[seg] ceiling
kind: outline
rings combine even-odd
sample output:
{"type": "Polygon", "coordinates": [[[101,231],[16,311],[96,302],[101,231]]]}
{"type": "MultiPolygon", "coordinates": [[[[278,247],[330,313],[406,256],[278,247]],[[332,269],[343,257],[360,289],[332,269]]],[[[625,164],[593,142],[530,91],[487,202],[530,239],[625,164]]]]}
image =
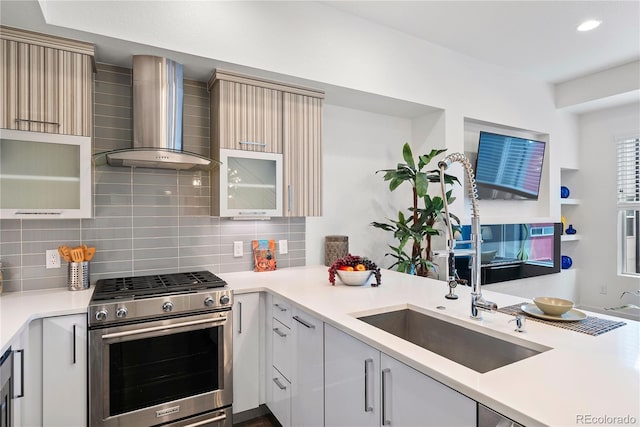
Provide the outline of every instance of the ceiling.
{"type": "Polygon", "coordinates": [[[521,72],[535,79],[555,83],[561,82],[640,59],[640,1],[520,1],[325,1],[326,5],[414,36],[480,60],[521,72]],[[586,19],[602,20],[602,25],[593,31],[580,33],[575,28],[586,19]]]}
{"type": "MultiPolygon", "coordinates": [[[[419,38],[482,61],[510,69],[538,80],[554,83],[562,82],[640,59],[640,1],[478,1],[321,1],[323,5],[419,38]],[[577,25],[587,18],[602,20],[602,25],[594,31],[583,33],[576,32],[577,25]]],[[[90,41],[96,44],[96,60],[103,62],[130,67],[131,55],[138,51],[144,51],[149,54],[170,56],[184,64],[186,77],[206,81],[212,69],[218,67],[282,81],[278,75],[196,56],[167,51],[126,41],[47,24],[44,19],[40,5],[35,0],[15,1],[0,0],[0,22],[5,25],[90,41]]],[[[292,83],[312,86],[326,91],[328,102],[349,107],[408,117],[413,117],[429,112],[427,107],[417,104],[301,79],[286,78],[292,83]]]]}

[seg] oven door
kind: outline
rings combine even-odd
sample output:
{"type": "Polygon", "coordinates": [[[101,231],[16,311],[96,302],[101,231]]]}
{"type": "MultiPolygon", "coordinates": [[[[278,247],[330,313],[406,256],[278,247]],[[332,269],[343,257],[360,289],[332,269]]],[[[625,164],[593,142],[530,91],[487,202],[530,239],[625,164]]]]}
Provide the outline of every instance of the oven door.
{"type": "MultiPolygon", "coordinates": [[[[189,417],[203,414],[232,404],[232,321],[231,310],[89,330],[90,362],[90,417],[92,426],[114,426],[131,425],[150,426],[184,420],[189,417]]],[[[224,417],[216,416],[217,425],[231,425],[230,416],[227,424],[224,417]]]]}

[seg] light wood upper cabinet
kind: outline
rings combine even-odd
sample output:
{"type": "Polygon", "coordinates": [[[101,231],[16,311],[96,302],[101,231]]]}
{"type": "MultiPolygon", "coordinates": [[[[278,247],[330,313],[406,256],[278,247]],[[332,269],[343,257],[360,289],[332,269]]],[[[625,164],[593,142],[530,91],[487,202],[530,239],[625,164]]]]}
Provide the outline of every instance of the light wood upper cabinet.
{"type": "Polygon", "coordinates": [[[308,96],[284,92],[283,97],[284,114],[283,151],[285,155],[283,161],[283,179],[286,186],[284,196],[284,216],[298,217],[305,216],[322,216],[322,99],[308,96]]]}
{"type": "Polygon", "coordinates": [[[282,95],[280,91],[238,82],[223,80],[215,80],[212,95],[214,99],[213,104],[219,107],[211,109],[212,128],[216,130],[213,135],[213,145],[218,148],[237,149],[275,153],[282,153],[282,95]]]}
{"type": "Polygon", "coordinates": [[[2,27],[0,49],[0,56],[2,63],[2,73],[0,80],[0,128],[29,131],[85,136],[90,136],[92,127],[92,94],[93,48],[92,44],[65,39],[6,27],[2,27]]]}
{"type": "MultiPolygon", "coordinates": [[[[216,69],[208,84],[211,95],[211,125],[212,157],[217,160],[221,148],[279,153],[283,155],[282,215],[291,217],[318,216],[322,214],[322,106],[324,95],[322,91],[248,76],[216,69]]],[[[216,201],[220,182],[219,176],[221,168],[212,175],[212,200],[216,201]]],[[[218,215],[219,211],[215,201],[212,215],[218,215]]]]}

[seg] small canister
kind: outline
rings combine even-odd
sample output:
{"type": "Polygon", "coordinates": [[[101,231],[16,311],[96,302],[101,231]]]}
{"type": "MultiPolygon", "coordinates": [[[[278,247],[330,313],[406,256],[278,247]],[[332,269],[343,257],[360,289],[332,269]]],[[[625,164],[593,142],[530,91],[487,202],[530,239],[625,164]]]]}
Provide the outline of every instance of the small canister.
{"type": "Polygon", "coordinates": [[[325,265],[330,266],[334,263],[336,259],[341,258],[346,256],[349,252],[348,236],[333,235],[329,236],[325,236],[325,265]]]}
{"type": "Polygon", "coordinates": [[[89,264],[88,260],[83,262],[72,262],[68,263],[68,289],[72,291],[88,289],[89,287],[89,264]]]}

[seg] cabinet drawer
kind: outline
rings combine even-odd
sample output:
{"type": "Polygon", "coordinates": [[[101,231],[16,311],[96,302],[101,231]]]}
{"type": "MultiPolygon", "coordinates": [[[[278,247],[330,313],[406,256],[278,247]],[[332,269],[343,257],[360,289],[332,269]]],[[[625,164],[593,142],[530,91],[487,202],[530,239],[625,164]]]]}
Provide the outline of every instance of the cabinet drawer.
{"type": "Polygon", "coordinates": [[[275,297],[271,300],[273,301],[272,308],[272,316],[288,328],[291,328],[292,324],[292,320],[291,305],[275,297]]]}
{"type": "Polygon", "coordinates": [[[269,408],[274,415],[283,427],[289,427],[291,424],[291,384],[276,368],[272,368],[271,382],[272,394],[272,400],[269,408]]]}
{"type": "Polygon", "coordinates": [[[273,319],[272,333],[273,337],[273,366],[277,368],[287,379],[291,380],[292,352],[292,344],[293,342],[291,334],[291,330],[275,319],[273,319]]]}

